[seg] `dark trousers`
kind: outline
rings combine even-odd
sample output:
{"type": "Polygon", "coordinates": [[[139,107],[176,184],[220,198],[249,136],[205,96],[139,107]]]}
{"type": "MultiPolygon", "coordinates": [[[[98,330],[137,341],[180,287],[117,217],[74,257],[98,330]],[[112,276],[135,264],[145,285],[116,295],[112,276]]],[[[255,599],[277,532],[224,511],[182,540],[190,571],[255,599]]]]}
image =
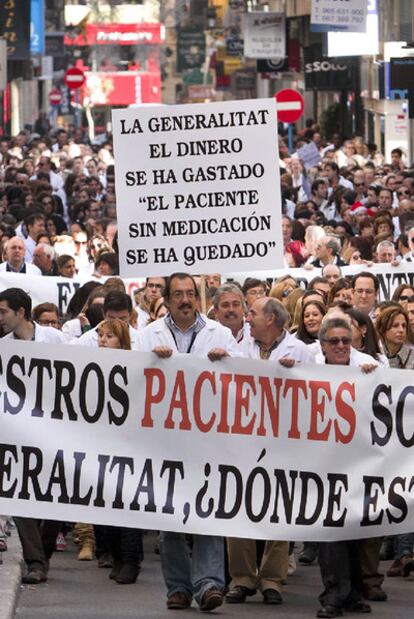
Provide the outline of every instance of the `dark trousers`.
{"type": "Polygon", "coordinates": [[[119,527],[113,527],[107,526],[106,529],[107,540],[109,544],[109,548],[115,563],[122,564],[129,564],[139,566],[144,557],[143,551],[142,530],[133,528],[119,527]]]}
{"type": "Polygon", "coordinates": [[[384,580],[384,576],[378,572],[379,564],[380,561],[379,556],[382,540],[382,538],[359,539],[358,550],[360,561],[360,566],[364,592],[367,593],[372,587],[381,587],[384,580]]]}
{"type": "Polygon", "coordinates": [[[323,606],[330,605],[340,608],[350,605],[362,599],[362,595],[363,589],[358,546],[360,541],[341,541],[337,542],[324,542],[319,544],[319,563],[324,590],[318,598],[323,606]]]}
{"type": "Polygon", "coordinates": [[[49,560],[55,550],[56,538],[63,524],[59,521],[45,520],[30,518],[14,517],[14,519],[22,545],[23,557],[29,569],[39,569],[47,573],[49,560]]]}

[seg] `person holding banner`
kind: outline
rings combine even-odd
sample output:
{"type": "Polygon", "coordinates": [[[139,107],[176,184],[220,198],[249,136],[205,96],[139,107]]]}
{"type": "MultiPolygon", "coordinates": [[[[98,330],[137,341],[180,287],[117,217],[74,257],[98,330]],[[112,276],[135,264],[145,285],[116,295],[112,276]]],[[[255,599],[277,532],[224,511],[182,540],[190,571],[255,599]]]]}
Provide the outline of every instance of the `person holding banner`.
{"type": "MultiPolygon", "coordinates": [[[[140,571],[141,562],[143,558],[142,529],[112,526],[102,526],[100,528],[105,530],[106,538],[109,542],[110,550],[113,560],[113,566],[109,578],[120,584],[131,584],[135,583],[140,571]]],[[[108,319],[101,322],[97,327],[98,341],[98,346],[101,348],[131,350],[131,340],[127,324],[119,319],[108,319]]]]}
{"type": "MultiPolygon", "coordinates": [[[[208,357],[212,362],[228,356],[239,356],[236,343],[229,329],[199,313],[197,309],[199,298],[199,292],[193,277],[185,273],[173,273],[167,281],[164,293],[164,297],[169,313],[164,317],[148,325],[139,335],[139,350],[153,352],[160,358],[168,358],[178,353],[192,354],[199,357],[208,357]]],[[[193,535],[192,557],[190,562],[185,534],[173,532],[160,532],[160,552],[163,575],[167,586],[167,608],[173,610],[182,610],[190,607],[194,597],[201,611],[211,611],[222,604],[225,583],[224,566],[224,546],[222,538],[208,535],[193,535]]]]}
{"type": "MultiPolygon", "coordinates": [[[[363,600],[364,587],[361,560],[361,541],[348,540],[335,542],[320,542],[319,547],[319,562],[324,589],[319,598],[322,607],[317,611],[317,617],[327,619],[334,618],[343,615],[343,610],[358,613],[371,613],[371,606],[363,600]]],[[[363,372],[371,372],[379,365],[374,363],[360,363],[358,356],[351,355],[352,330],[349,320],[338,318],[327,317],[322,323],[319,335],[322,354],[315,356],[316,363],[322,364],[359,366],[363,372]]]]}
{"type": "MultiPolygon", "coordinates": [[[[46,581],[49,567],[49,560],[55,549],[56,538],[61,528],[61,522],[49,520],[42,521],[32,518],[15,517],[15,521],[19,534],[22,546],[23,556],[27,566],[27,572],[23,577],[23,582],[27,584],[38,584],[46,581]]],[[[50,343],[64,343],[64,337],[60,331],[50,326],[43,326],[31,321],[31,314],[32,305],[30,297],[23,290],[16,288],[9,288],[0,293],[0,329],[7,333],[3,338],[12,338],[20,340],[50,343]]]]}
{"type": "MultiPolygon", "coordinates": [[[[232,579],[229,591],[226,596],[226,603],[244,603],[247,596],[255,595],[257,588],[262,592],[264,604],[278,605],[284,603],[281,592],[283,581],[287,578],[288,568],[289,545],[287,541],[266,540],[263,557],[257,569],[256,540],[250,539],[228,538],[227,543],[229,562],[229,571],[232,579]]],[[[256,300],[251,306],[246,320],[250,327],[251,335],[244,338],[239,346],[244,357],[265,360],[290,367],[297,362],[311,363],[311,354],[305,344],[287,332],[285,326],[288,321],[288,314],[284,307],[277,299],[264,297],[256,300]]]]}

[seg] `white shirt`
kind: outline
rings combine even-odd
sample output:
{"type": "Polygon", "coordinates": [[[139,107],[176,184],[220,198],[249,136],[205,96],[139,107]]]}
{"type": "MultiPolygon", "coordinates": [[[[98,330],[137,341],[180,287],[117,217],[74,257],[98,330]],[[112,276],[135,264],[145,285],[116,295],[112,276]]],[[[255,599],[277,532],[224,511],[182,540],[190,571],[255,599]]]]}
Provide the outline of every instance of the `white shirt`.
{"type": "MultiPolygon", "coordinates": [[[[224,349],[231,357],[240,357],[237,344],[230,330],[219,323],[210,319],[203,315],[206,325],[198,333],[192,345],[190,353],[195,356],[205,358],[213,348],[219,348],[224,349]]],[[[139,334],[139,349],[148,352],[152,351],[159,346],[166,346],[173,350],[173,354],[178,354],[177,346],[170,330],[165,322],[165,318],[161,318],[148,325],[139,334]]]]}
{"type": "MultiPolygon", "coordinates": [[[[312,363],[313,358],[308,346],[286,331],[285,332],[285,336],[279,344],[271,353],[268,360],[277,360],[284,358],[294,359],[297,363],[312,363]]],[[[252,336],[245,337],[239,345],[239,349],[243,357],[254,359],[260,359],[260,348],[252,336]]]]}
{"type": "MultiPolygon", "coordinates": [[[[355,367],[359,367],[364,364],[377,365],[379,368],[380,364],[375,358],[370,355],[361,352],[352,347],[351,348],[350,355],[350,359],[349,366],[355,367]]],[[[326,359],[321,349],[320,352],[315,355],[314,359],[314,363],[319,364],[326,364],[326,359]]],[[[315,346],[312,343],[311,346],[315,346]]]]}
{"type": "Polygon", "coordinates": [[[140,307],[136,305],[135,309],[137,313],[138,318],[137,322],[138,330],[140,331],[144,329],[148,324],[148,321],[150,317],[149,313],[140,307]]]}
{"type": "MultiPolygon", "coordinates": [[[[17,271],[10,271],[10,272],[15,274],[30,275],[36,275],[41,276],[42,274],[41,270],[35,265],[30,263],[26,263],[26,273],[21,273],[17,271]]],[[[0,263],[0,272],[7,271],[7,261],[0,263]]]]}
{"type": "MultiPolygon", "coordinates": [[[[67,339],[61,331],[52,327],[44,326],[35,323],[35,334],[34,341],[39,342],[53,344],[63,344],[68,343],[67,339]]],[[[3,339],[19,339],[14,337],[14,333],[10,332],[3,337],[3,339]]],[[[28,339],[23,341],[29,341],[28,339]]]]}

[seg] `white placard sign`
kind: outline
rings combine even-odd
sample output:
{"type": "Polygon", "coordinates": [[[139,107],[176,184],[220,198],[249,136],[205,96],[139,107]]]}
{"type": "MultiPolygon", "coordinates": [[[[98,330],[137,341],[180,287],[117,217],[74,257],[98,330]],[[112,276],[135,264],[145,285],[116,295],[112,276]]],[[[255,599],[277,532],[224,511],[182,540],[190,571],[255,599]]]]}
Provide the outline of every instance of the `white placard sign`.
{"type": "Polygon", "coordinates": [[[276,106],[273,98],[215,103],[113,110],[113,121],[120,263],[121,275],[125,277],[167,275],[175,271],[198,273],[218,272],[225,273],[236,268],[248,271],[264,268],[270,264],[283,266],[283,246],[281,232],[281,203],[279,178],[276,106]]]}
{"type": "Polygon", "coordinates": [[[366,32],[367,26],[367,16],[368,0],[312,0],[311,11],[311,24],[328,28],[332,30],[338,29],[353,32],[366,32]]]}
{"type": "Polygon", "coordinates": [[[244,53],[245,57],[250,58],[266,59],[273,58],[284,58],[286,55],[286,37],[285,14],[272,12],[262,12],[255,11],[244,14],[244,53]]]}
{"type": "Polygon", "coordinates": [[[414,371],[383,368],[366,375],[356,367],[300,365],[287,369],[274,362],[231,358],[215,363],[186,354],[158,361],[152,353],[89,348],[87,356],[81,347],[54,346],[9,340],[1,348],[0,392],[2,409],[0,451],[0,513],[57,520],[258,539],[302,541],[353,539],[411,532],[414,528],[412,403],[414,371]]]}

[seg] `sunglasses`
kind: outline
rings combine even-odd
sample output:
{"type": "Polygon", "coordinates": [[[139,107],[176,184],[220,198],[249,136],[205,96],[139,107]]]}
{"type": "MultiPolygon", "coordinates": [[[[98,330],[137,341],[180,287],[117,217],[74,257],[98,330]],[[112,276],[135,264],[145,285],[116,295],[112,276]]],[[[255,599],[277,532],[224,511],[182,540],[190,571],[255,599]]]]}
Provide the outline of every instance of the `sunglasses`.
{"type": "Polygon", "coordinates": [[[338,345],[340,343],[347,346],[351,344],[351,338],[347,337],[333,337],[328,339],[324,340],[326,344],[327,343],[334,346],[338,345]]]}
{"type": "Polygon", "coordinates": [[[397,191],[397,196],[410,196],[410,192],[408,191],[397,191]]]}

